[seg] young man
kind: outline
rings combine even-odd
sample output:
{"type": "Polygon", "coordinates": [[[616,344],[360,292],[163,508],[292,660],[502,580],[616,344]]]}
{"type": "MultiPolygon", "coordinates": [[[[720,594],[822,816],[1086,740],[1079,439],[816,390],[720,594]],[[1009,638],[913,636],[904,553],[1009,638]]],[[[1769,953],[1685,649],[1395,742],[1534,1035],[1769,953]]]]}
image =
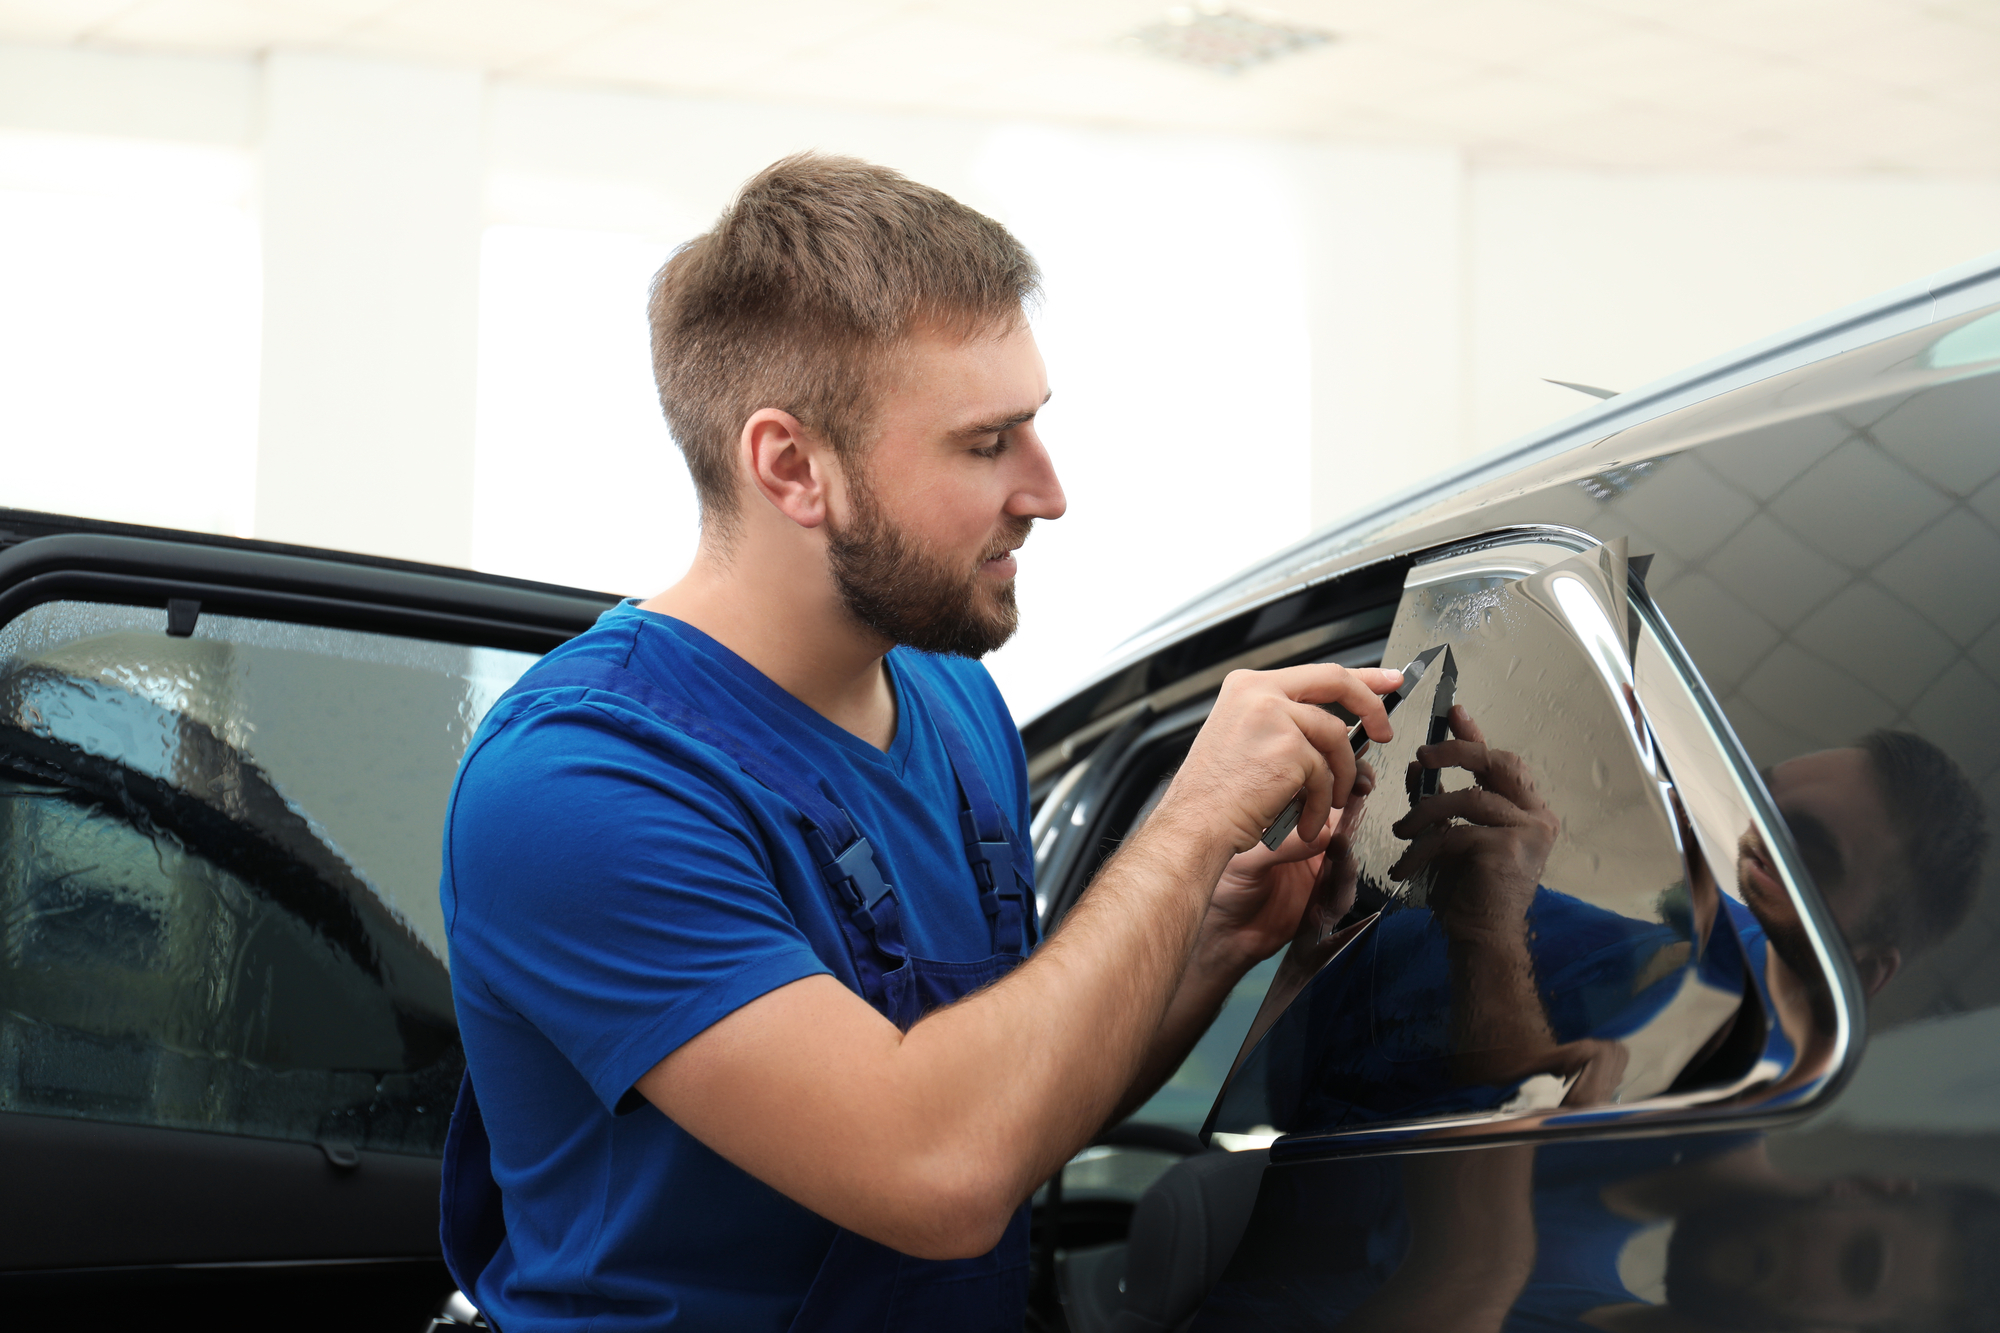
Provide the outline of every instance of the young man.
{"type": "Polygon", "coordinates": [[[1035,950],[1025,769],[1017,732],[978,658],[1013,632],[1015,554],[1035,520],[1061,517],[1066,502],[1034,422],[1049,387],[1023,312],[1038,281],[1032,260],[1003,228],[934,191],[862,162],[805,155],[781,161],[751,181],[714,230],[678,251],[657,277],[650,311],[661,397],[703,501],[703,544],[688,576],[650,601],[622,605],[537,667],[492,710],[466,754],[446,828],[443,895],[469,1073],[446,1162],[446,1251],[467,1294],[507,1333],[549,1329],[1019,1329],[1026,1292],[1025,1199],[1102,1126],[1137,1105],[1172,1071],[1244,970],[1288,940],[1310,892],[1327,813],[1346,801],[1357,771],[1340,724],[1315,704],[1339,701],[1388,738],[1380,699],[1398,673],[1315,666],[1232,676],[1171,790],[1052,938],[1035,950]],[[1280,853],[1244,852],[1302,786],[1307,816],[1280,853]]]}

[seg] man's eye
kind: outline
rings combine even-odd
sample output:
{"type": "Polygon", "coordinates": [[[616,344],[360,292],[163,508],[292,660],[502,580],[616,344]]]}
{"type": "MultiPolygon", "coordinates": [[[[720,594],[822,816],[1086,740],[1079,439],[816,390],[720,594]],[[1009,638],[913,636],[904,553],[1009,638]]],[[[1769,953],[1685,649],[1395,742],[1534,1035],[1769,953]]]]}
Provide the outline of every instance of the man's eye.
{"type": "Polygon", "coordinates": [[[971,450],[975,456],[986,459],[995,459],[1005,452],[1010,445],[1007,436],[999,436],[993,444],[983,447],[971,450]]]}

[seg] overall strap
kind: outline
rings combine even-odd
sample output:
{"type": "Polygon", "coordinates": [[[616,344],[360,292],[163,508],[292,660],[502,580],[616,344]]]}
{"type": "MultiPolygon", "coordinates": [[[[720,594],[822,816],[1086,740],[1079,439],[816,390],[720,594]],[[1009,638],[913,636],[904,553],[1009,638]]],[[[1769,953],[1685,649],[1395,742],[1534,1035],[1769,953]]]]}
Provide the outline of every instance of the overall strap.
{"type": "Polygon", "coordinates": [[[959,814],[967,859],[978,883],[981,904],[990,924],[995,952],[1028,953],[1036,940],[1036,918],[1032,903],[1032,862],[1003,815],[959,726],[931,689],[922,683],[917,672],[903,672],[903,678],[923,701],[943,743],[965,804],[959,814]]]}
{"type": "Polygon", "coordinates": [[[531,670],[503,696],[556,688],[589,688],[620,696],[642,705],[674,729],[725,754],[750,777],[788,803],[801,815],[807,847],[833,896],[864,997],[881,1008],[888,998],[883,977],[901,967],[907,957],[894,889],[881,875],[869,843],[803,757],[774,733],[752,744],[714,725],[636,673],[600,659],[563,659],[531,670]]]}

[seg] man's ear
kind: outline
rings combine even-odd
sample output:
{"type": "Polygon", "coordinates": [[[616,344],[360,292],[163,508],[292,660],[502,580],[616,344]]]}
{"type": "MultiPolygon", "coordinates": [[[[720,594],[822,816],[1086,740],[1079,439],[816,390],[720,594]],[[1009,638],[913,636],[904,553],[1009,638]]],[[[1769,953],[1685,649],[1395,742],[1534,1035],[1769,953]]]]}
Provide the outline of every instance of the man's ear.
{"type": "Polygon", "coordinates": [[[833,458],[824,441],[808,432],[796,418],[781,409],[763,408],[749,416],[739,438],[739,464],[752,492],[801,528],[818,527],[826,518],[833,458]]]}
{"type": "Polygon", "coordinates": [[[1899,971],[1902,962],[1900,949],[1894,945],[1880,944],[1855,946],[1851,950],[1865,997],[1871,998],[1885,987],[1899,971]]]}

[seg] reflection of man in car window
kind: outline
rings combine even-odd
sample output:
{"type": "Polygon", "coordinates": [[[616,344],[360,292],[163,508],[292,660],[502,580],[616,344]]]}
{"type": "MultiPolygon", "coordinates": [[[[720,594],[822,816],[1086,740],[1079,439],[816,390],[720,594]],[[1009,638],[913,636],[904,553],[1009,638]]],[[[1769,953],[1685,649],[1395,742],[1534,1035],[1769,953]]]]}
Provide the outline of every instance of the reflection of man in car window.
{"type": "MultiPolygon", "coordinates": [[[[1557,825],[1518,756],[1486,745],[1475,721],[1455,707],[1450,741],[1420,748],[1416,768],[1463,767],[1479,785],[1419,800],[1394,831],[1412,842],[1391,878],[1429,881],[1429,911],[1391,913],[1276,1037],[1290,1047],[1271,1062],[1273,1122],[1290,1131],[1322,1131],[1346,1124],[1499,1106],[1538,1074],[1563,1080],[1540,1095],[1575,1106],[1649,1095],[1698,1074],[1741,1019],[1734,997],[1754,978],[1759,999],[1779,1020],[1778,1042],[1807,1040],[1819,967],[1759,837],[1745,832],[1738,869],[1745,902],[1719,893],[1700,865],[1683,903],[1665,903],[1664,922],[1640,922],[1547,889],[1539,881],[1557,825]],[[1641,1070],[1632,1061],[1648,1023],[1696,986],[1707,986],[1717,1003],[1673,1010],[1673,1021],[1693,1024],[1693,1039],[1665,1069],[1641,1070]],[[1677,970],[1694,949],[1696,973],[1683,982],[1677,970]]],[[[1971,905],[1986,837],[1982,802],[1962,770],[1936,746],[1907,732],[1875,732],[1853,747],[1800,756],[1767,772],[1769,786],[1855,955],[1865,991],[1873,995],[1894,976],[1906,954],[1931,947],[1962,922],[1971,905]]]]}
{"type": "MultiPolygon", "coordinates": [[[[1893,978],[1906,957],[1938,943],[1965,921],[1974,901],[1987,835],[1984,802],[1958,765],[1933,744],[1909,732],[1876,731],[1851,747],[1794,757],[1765,771],[1764,778],[1806,865],[1848,943],[1865,991],[1872,996],[1893,978]]],[[[1739,882],[1745,902],[1769,934],[1774,951],[1802,975],[1816,974],[1802,924],[1775,874],[1770,854],[1755,830],[1747,830],[1739,843],[1739,882]]]]}
{"type": "Polygon", "coordinates": [[[1957,1333],[1989,1328],[2000,1294],[2000,1272],[1985,1260],[2000,1243],[2000,1195],[1982,1187],[1860,1175],[1818,1179],[1785,1173],[1769,1161],[1762,1136],[1727,1135],[1504,1147],[1306,1168],[1316,1175],[1271,1196],[1297,1212],[1263,1217],[1267,1237],[1294,1228],[1341,1240],[1290,1283],[1224,1283],[1195,1324],[1197,1332],[1338,1330],[1342,1333],[1778,1333],[1791,1330],[1957,1333]]]}
{"type": "Polygon", "coordinates": [[[1533,1171],[1532,1228],[1538,1241],[1533,1270],[1515,1302],[1509,1328],[1613,1329],[1621,1333],[1697,1333],[1701,1330],[1882,1329],[1939,1331],[1985,1326],[2000,1292],[2000,1276],[1985,1259],[2000,1242],[2000,1195],[1982,1187],[1867,1176],[1814,1179],[1784,1173],[1769,1160],[1763,1137],[1729,1136],[1542,1146],[1533,1171]]]}
{"type": "MultiPolygon", "coordinates": [[[[1799,756],[1764,771],[1767,786],[1855,959],[1864,992],[1872,997],[1895,976],[1906,956],[1933,947],[1966,920],[1976,891],[1987,838],[1984,804],[1967,776],[1943,750],[1911,732],[1873,731],[1853,746],[1799,756]]],[[[1827,998],[1804,981],[1821,976],[1802,922],[1777,876],[1769,851],[1753,827],[1739,841],[1738,881],[1743,902],[1717,894],[1743,944],[1760,989],[1790,1042],[1805,1039],[1808,1008],[1827,998]]],[[[1622,1045],[1587,1044],[1548,1057],[1552,1069],[1595,1067],[1603,1084],[1614,1078],[1623,1058],[1622,1045]]],[[[1573,1104],[1597,1100],[1585,1078],[1570,1093],[1573,1104]]],[[[1409,826],[1433,827],[1442,810],[1421,821],[1413,810],[1409,826]]],[[[1714,889],[1698,873],[1696,915],[1701,917],[1700,894],[1714,889]]],[[[1726,1034],[1726,1024],[1709,1044],[1711,1051],[1726,1034]]],[[[1560,995],[1561,986],[1544,986],[1545,993],[1560,995]]]]}
{"type": "MultiPolygon", "coordinates": [[[[1680,996],[1696,932],[1695,913],[1684,891],[1660,921],[1625,917],[1541,885],[1541,875],[1560,824],[1519,755],[1488,745],[1477,723],[1461,706],[1450,711],[1451,739],[1419,749],[1408,777],[1414,807],[1392,830],[1411,845],[1388,873],[1392,880],[1425,885],[1426,906],[1387,911],[1335,968],[1327,970],[1273,1032],[1269,1080],[1273,1125],[1290,1132],[1317,1132],[1352,1124],[1494,1108],[1520,1095],[1606,1101],[1627,1076],[1625,1051],[1614,1041],[1680,996]],[[1420,772],[1464,768],[1479,785],[1417,799],[1420,772]],[[1552,1086],[1523,1093],[1523,1082],[1539,1074],[1552,1086]]],[[[1704,939],[1695,979],[1720,999],[1717,1025],[1741,999],[1744,965],[1728,928],[1704,939]]]]}

